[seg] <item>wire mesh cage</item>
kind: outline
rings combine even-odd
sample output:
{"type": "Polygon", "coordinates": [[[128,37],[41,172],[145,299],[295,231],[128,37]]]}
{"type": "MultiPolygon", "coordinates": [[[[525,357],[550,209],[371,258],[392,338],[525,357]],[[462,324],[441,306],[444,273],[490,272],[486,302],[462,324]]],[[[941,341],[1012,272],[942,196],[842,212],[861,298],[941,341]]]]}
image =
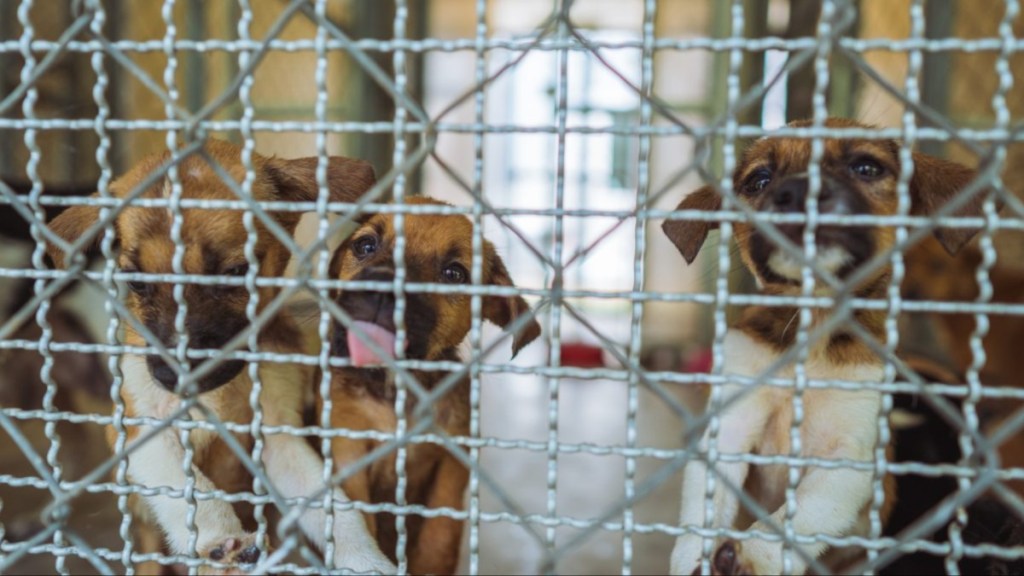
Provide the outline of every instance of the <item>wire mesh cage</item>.
{"type": "Polygon", "coordinates": [[[1020,4],[1015,1],[829,0],[323,0],[135,3],[95,0],[53,3],[0,2],[0,380],[0,570],[4,573],[338,572],[463,573],[743,573],[743,551],[770,544],[779,554],[775,573],[1024,573],[1024,392],[1016,360],[1024,334],[1024,232],[1020,4]],[[782,143],[808,151],[806,209],[765,216],[736,184],[754,152],[782,143]],[[833,151],[862,145],[889,150],[891,195],[847,214],[828,211],[833,151]],[[779,447],[730,449],[736,405],[777,392],[785,415],[779,447]],[[850,273],[824,268],[817,228],[884,237],[856,245],[870,252],[850,273]],[[838,331],[866,355],[867,376],[820,368],[815,355],[838,331]],[[783,321],[760,336],[779,345],[738,356],[729,343],[754,308],[783,321]],[[777,291],[748,245],[758,234],[784,246],[794,272],[777,291]],[[875,398],[859,437],[842,437],[850,406],[818,401],[835,391],[875,398]],[[720,230],[685,260],[661,228],[667,222],[720,230]],[[958,193],[926,213],[918,209],[915,173],[958,193]],[[971,176],[956,187],[918,153],[958,161],[971,176]],[[831,441],[863,445],[863,458],[806,447],[831,441]],[[677,205],[703,191],[720,202],[710,211],[677,205]],[[956,256],[942,250],[936,230],[965,238],[956,256]],[[825,496],[813,500],[806,480],[827,477],[825,496]],[[675,562],[687,546],[699,551],[694,566],[675,562]],[[860,494],[863,506],[846,519],[840,509],[860,494]],[[780,502],[760,498],[767,481],[780,502]],[[724,542],[738,561],[721,563],[724,542]]]}

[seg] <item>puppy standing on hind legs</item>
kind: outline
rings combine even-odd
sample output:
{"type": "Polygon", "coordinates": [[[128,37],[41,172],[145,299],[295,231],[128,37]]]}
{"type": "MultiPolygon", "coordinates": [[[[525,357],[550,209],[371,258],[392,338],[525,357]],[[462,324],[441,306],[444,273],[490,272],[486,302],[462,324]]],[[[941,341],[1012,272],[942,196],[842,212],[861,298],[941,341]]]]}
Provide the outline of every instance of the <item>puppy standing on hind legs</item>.
{"type": "MultiPolygon", "coordinates": [[[[820,214],[895,215],[897,207],[897,185],[900,169],[899,146],[895,141],[826,138],[818,206],[820,214]]],[[[815,388],[803,391],[804,417],[800,427],[801,457],[871,462],[878,439],[877,423],[881,408],[881,393],[876,390],[815,388]]],[[[796,487],[792,527],[797,536],[825,535],[835,537],[867,534],[872,496],[872,471],[807,466],[796,487]]],[[[762,138],[747,150],[732,180],[737,199],[759,212],[804,213],[809,184],[810,139],[762,138]]],[[[793,415],[792,390],[764,385],[752,390],[738,384],[726,384],[721,392],[727,407],[721,412],[717,446],[719,454],[790,455],[793,415]]],[[[794,344],[796,308],[751,306],[725,335],[723,373],[756,378],[794,344]]],[[[808,346],[805,370],[809,379],[881,382],[884,365],[880,358],[841,324],[829,334],[808,346]]],[[[889,249],[895,241],[893,227],[820,225],[815,230],[816,264],[844,281],[872,257],[889,249]]],[[[740,257],[766,295],[801,295],[801,265],[749,223],[739,221],[734,226],[740,257]]],[[[928,215],[940,207],[973,179],[974,172],[957,164],[915,153],[915,169],[910,185],[912,215],[928,215]]],[[[744,490],[769,513],[775,526],[785,522],[788,466],[731,462],[717,464],[718,475],[744,490]]],[[[753,537],[740,541],[719,538],[712,550],[711,567],[714,574],[781,574],[783,567],[783,543],[753,537]]],[[[745,518],[737,496],[719,478],[711,497],[714,507],[713,528],[734,528],[773,533],[766,518],[745,518]]],[[[695,459],[685,467],[680,524],[691,529],[703,527],[707,466],[695,459]]],[[[691,264],[714,222],[667,220],[662,229],[691,264]]],[[[672,574],[700,573],[703,544],[701,536],[688,533],[678,538],[670,561],[672,574]]],[[[882,265],[852,288],[854,298],[886,299],[891,270],[882,265]]],[[[881,343],[885,343],[885,311],[857,309],[851,318],[881,343]]],[[[714,187],[706,186],[685,197],[677,209],[719,210],[722,202],[714,187]]],[[[955,252],[973,236],[975,230],[938,228],[934,234],[948,251],[955,252]]],[[[822,560],[835,570],[855,559],[850,550],[835,550],[822,560]]],[[[777,229],[797,246],[803,246],[803,224],[783,224],[777,229]]],[[[799,547],[808,557],[819,558],[829,549],[823,541],[799,547]]],[[[804,574],[808,563],[797,551],[790,554],[792,573],[804,574]]],[[[861,123],[831,118],[824,125],[831,128],[862,128],[861,123]]],[[[884,521],[893,500],[891,477],[885,478],[886,500],[881,511],[884,521]]],[[[958,215],[979,215],[981,200],[975,197],[958,215]]],[[[828,310],[814,309],[811,330],[829,318],[828,310]]],[[[774,373],[774,377],[793,378],[794,370],[792,364],[774,373]]],[[[835,294],[819,278],[817,294],[835,294]]],[[[700,450],[708,450],[709,437],[706,432],[700,450]]],[[[810,122],[798,122],[790,127],[808,127],[810,122]]]]}
{"type": "MultiPolygon", "coordinates": [[[[248,235],[241,210],[182,208],[179,234],[185,254],[181,266],[189,275],[243,277],[249,272],[245,246],[248,235]]],[[[247,311],[250,295],[243,285],[189,283],[184,285],[185,323],[190,349],[218,350],[249,326],[247,311]]],[[[174,215],[170,208],[128,206],[112,221],[119,247],[118,266],[124,272],[172,274],[176,246],[171,237],[174,215]]],[[[177,372],[158,355],[122,354],[123,396],[127,417],[169,418],[181,407],[177,372]]],[[[259,560],[259,546],[232,505],[220,498],[198,498],[196,504],[197,552],[200,558],[230,564],[250,564],[259,560]]],[[[285,498],[307,497],[322,489],[323,461],[302,437],[267,433],[261,462],[274,488],[285,498]]],[[[258,367],[262,388],[260,402],[265,425],[302,427],[303,400],[312,382],[312,369],[300,364],[261,362],[258,367]]],[[[254,386],[244,360],[223,360],[196,382],[197,401],[224,422],[249,425],[253,418],[249,397],[254,386]]],[[[242,492],[251,490],[252,479],[221,436],[198,428],[188,433],[194,452],[190,465],[197,492],[242,492]]],[[[186,486],[185,453],[176,428],[171,426],[137,447],[127,458],[129,482],[148,488],[167,487],[179,492],[186,486]]],[[[318,158],[287,160],[253,155],[252,197],[257,201],[313,201],[318,193],[315,175],[318,158]]],[[[181,336],[175,328],[178,309],[171,282],[128,281],[124,302],[137,323],[146,327],[166,349],[174,350],[181,336]]],[[[395,567],[378,549],[358,511],[336,512],[333,535],[335,544],[334,566],[359,571],[393,572],[395,567]]],[[[185,498],[156,494],[145,497],[145,516],[157,524],[172,554],[191,555],[187,525],[185,498]]],[[[183,159],[178,166],[182,200],[238,200],[234,191],[198,153],[183,159]]],[[[353,202],[374,184],[373,169],[365,162],[332,156],[327,170],[331,201],[353,202]]],[[[287,354],[303,354],[298,327],[288,315],[278,314],[258,331],[259,351],[287,354]]],[[[255,249],[259,278],[282,278],[291,252],[261,223],[257,223],[255,249]]],[[[99,208],[75,205],[56,217],[49,226],[57,235],[71,243],[96,224],[99,208]]],[[[170,158],[166,152],[147,158],[110,185],[111,196],[122,199],[170,158]]],[[[204,143],[205,152],[238,184],[246,177],[239,146],[213,140],[204,143]]],[[[324,511],[308,508],[298,521],[305,535],[322,548],[324,511]]],[[[172,183],[165,177],[144,191],[142,199],[171,199],[172,183]]],[[[301,215],[297,212],[271,212],[271,216],[287,233],[293,233],[301,215]]],[[[143,347],[148,344],[131,322],[125,322],[124,344],[143,347]]],[[[279,287],[258,287],[259,312],[278,295],[279,287]]],[[[67,266],[67,256],[52,244],[48,254],[57,266],[67,266]]],[[[150,429],[147,425],[127,428],[129,442],[150,429]]],[[[234,437],[247,449],[252,447],[252,437],[237,432],[234,437]]],[[[192,371],[206,360],[189,359],[192,371]]],[[[193,409],[191,417],[201,420],[202,412],[193,409]]],[[[334,498],[348,500],[338,488],[334,498]]]]}
{"type": "MultiPolygon", "coordinates": [[[[350,289],[335,295],[337,303],[353,320],[352,330],[335,321],[331,333],[331,355],[350,358],[353,366],[332,368],[330,418],[332,427],[395,433],[397,421],[395,410],[396,387],[393,376],[366,341],[372,341],[387,358],[394,360],[395,336],[395,296],[393,290],[379,291],[350,289]]],[[[404,220],[406,282],[458,285],[469,284],[472,258],[473,223],[462,215],[407,214],[404,220]]],[[[456,350],[472,326],[469,294],[409,292],[405,294],[406,359],[462,362],[456,350]]],[[[407,503],[432,509],[447,508],[461,511],[470,471],[445,445],[418,443],[406,447],[407,503]]],[[[331,278],[353,281],[393,282],[395,278],[394,242],[396,234],[392,214],[367,215],[357,230],[335,251],[330,267],[331,278]]],[[[452,574],[457,567],[463,522],[443,515],[431,517],[407,515],[409,571],[414,574],[452,574]]],[[[396,486],[395,458],[393,453],[352,474],[343,484],[347,494],[354,500],[376,503],[394,502],[396,486]]],[[[432,405],[434,426],[450,437],[468,437],[470,417],[470,380],[463,375],[432,405]]],[[[530,311],[522,297],[484,296],[482,304],[482,318],[502,327],[508,327],[521,315],[530,311]]],[[[337,437],[331,444],[336,468],[341,469],[378,447],[379,441],[337,437]]],[[[483,243],[483,284],[509,287],[514,284],[490,242],[483,243]]],[[[394,551],[397,535],[392,515],[381,514],[367,519],[383,551],[394,551]]],[[[539,335],[541,326],[532,318],[515,333],[512,344],[513,355],[539,335]]],[[[411,375],[428,391],[433,391],[449,372],[434,370],[410,370],[411,375]]],[[[412,428],[419,407],[415,395],[409,392],[405,412],[412,428]]],[[[444,204],[427,198],[407,198],[406,204],[444,204]]]]}

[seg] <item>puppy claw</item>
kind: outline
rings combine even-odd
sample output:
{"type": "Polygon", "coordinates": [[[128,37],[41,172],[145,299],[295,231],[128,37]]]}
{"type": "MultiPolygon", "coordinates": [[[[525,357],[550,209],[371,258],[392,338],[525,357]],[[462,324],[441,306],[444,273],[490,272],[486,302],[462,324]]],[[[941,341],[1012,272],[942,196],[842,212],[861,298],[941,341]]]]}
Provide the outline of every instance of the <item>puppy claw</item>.
{"type": "Polygon", "coordinates": [[[260,551],[258,547],[254,545],[251,545],[241,550],[236,557],[236,560],[241,563],[248,564],[254,564],[260,559],[260,551]]]}
{"type": "Polygon", "coordinates": [[[238,540],[234,538],[229,538],[220,545],[214,548],[208,553],[208,557],[213,560],[218,561],[224,560],[225,556],[237,548],[239,544],[238,540]]]}
{"type": "Polygon", "coordinates": [[[715,553],[712,564],[713,573],[717,575],[730,576],[747,576],[751,572],[739,561],[739,545],[731,540],[723,543],[715,553]]]}
{"type": "MultiPolygon", "coordinates": [[[[255,535],[246,535],[241,537],[229,537],[216,546],[208,550],[203,556],[215,562],[229,564],[254,564],[259,561],[261,554],[260,549],[255,540],[255,535]]],[[[200,568],[199,573],[212,575],[237,574],[246,574],[239,566],[222,569],[204,566],[200,568]]]]}

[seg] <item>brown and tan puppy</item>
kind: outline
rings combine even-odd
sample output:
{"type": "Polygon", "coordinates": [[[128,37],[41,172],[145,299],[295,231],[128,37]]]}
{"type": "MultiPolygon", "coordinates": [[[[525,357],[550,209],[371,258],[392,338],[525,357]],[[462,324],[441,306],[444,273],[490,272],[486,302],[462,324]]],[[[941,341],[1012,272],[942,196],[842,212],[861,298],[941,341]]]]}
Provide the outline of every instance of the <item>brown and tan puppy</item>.
{"type": "MultiPolygon", "coordinates": [[[[249,271],[244,249],[247,235],[241,210],[183,208],[180,235],[184,248],[183,269],[188,275],[242,277],[249,271]]],[[[217,350],[250,325],[246,312],[250,296],[244,285],[184,284],[185,322],[189,349],[217,350]]],[[[167,274],[173,273],[172,211],[168,208],[132,207],[125,208],[113,222],[119,246],[118,268],[128,273],[167,274]]],[[[120,360],[126,416],[166,419],[181,406],[178,373],[158,355],[124,354],[120,360]]],[[[195,546],[200,558],[230,563],[253,563],[260,557],[257,543],[228,501],[198,498],[195,521],[199,536],[195,546]]],[[[269,479],[285,498],[310,496],[322,487],[322,460],[300,436],[267,433],[261,460],[269,479]]],[[[258,365],[264,424],[302,426],[303,399],[312,381],[311,369],[295,364],[263,362],[258,365]]],[[[133,484],[150,488],[167,487],[179,491],[186,487],[183,446],[176,428],[168,428],[136,448],[128,457],[128,476],[133,484]]],[[[194,451],[192,466],[196,491],[251,491],[251,478],[220,436],[209,430],[195,430],[188,435],[194,451]]],[[[252,194],[257,201],[308,201],[317,198],[316,158],[286,160],[255,155],[252,194]]],[[[249,399],[253,384],[245,361],[227,360],[198,380],[199,402],[225,422],[249,424],[253,417],[249,399]]],[[[181,336],[174,327],[178,311],[171,283],[137,280],[128,282],[124,302],[134,317],[173,353],[181,336]]],[[[361,516],[352,511],[335,514],[333,565],[361,571],[393,571],[393,565],[380,553],[361,516]]],[[[143,517],[152,518],[163,533],[172,553],[190,555],[186,499],[161,495],[146,496],[143,517]]],[[[177,165],[182,199],[237,200],[237,196],[201,156],[192,154],[177,165]]],[[[371,166],[360,161],[334,156],[329,161],[328,176],[331,200],[353,202],[375,182],[371,166]]],[[[300,333],[292,318],[279,314],[258,333],[259,351],[286,353],[302,353],[300,333]]],[[[282,277],[291,252],[260,223],[256,223],[259,278],[282,277]]],[[[50,229],[68,241],[75,240],[98,220],[98,208],[73,206],[54,219],[50,229]]],[[[169,159],[166,153],[148,157],[110,185],[110,193],[122,198],[169,159]]],[[[204,149],[238,183],[245,177],[240,147],[221,141],[208,141],[204,149]]],[[[304,512],[299,522],[306,536],[322,548],[324,515],[318,508],[304,512]]],[[[171,181],[164,176],[141,195],[148,199],[171,198],[171,181]]],[[[149,345],[131,322],[124,322],[124,342],[135,347],[149,345]]],[[[279,212],[272,217],[291,234],[301,215],[295,212],[279,212]]],[[[275,287],[258,288],[260,311],[279,293],[275,287]]],[[[65,255],[51,244],[50,255],[56,265],[66,266],[65,255]]],[[[144,426],[128,428],[129,441],[149,429],[144,426]]],[[[253,444],[250,435],[236,434],[238,441],[247,448],[253,444]]],[[[200,366],[204,359],[189,358],[190,369],[200,366]]],[[[193,409],[192,418],[200,419],[203,414],[193,409]]],[[[344,500],[344,494],[337,490],[334,497],[344,500]]]]}
{"type": "MultiPolygon", "coordinates": [[[[351,289],[336,294],[337,304],[353,318],[352,330],[335,321],[331,335],[331,354],[351,360],[353,367],[333,368],[331,385],[332,427],[395,433],[396,427],[395,399],[396,391],[393,374],[383,367],[379,352],[393,360],[395,344],[395,297],[393,290],[369,291],[351,289]],[[371,340],[379,350],[374,350],[366,343],[371,340]]],[[[463,215],[406,215],[404,219],[406,282],[469,285],[472,256],[473,223],[463,215]]],[[[471,328],[471,297],[466,294],[407,292],[405,296],[405,359],[461,362],[457,349],[471,328]]],[[[407,449],[407,503],[433,508],[446,507],[462,511],[464,491],[470,475],[464,464],[444,447],[436,444],[413,444],[407,449]]],[[[359,228],[335,251],[331,265],[331,277],[345,280],[393,282],[395,276],[393,216],[381,214],[366,217],[359,228]]],[[[428,518],[411,515],[406,518],[410,572],[416,574],[452,574],[457,567],[462,522],[443,516],[428,518]]],[[[394,455],[363,468],[342,484],[351,499],[375,503],[394,502],[396,485],[394,455]]],[[[433,405],[434,425],[451,436],[469,435],[469,379],[462,378],[433,405]]],[[[530,309],[521,297],[486,296],[482,303],[482,318],[504,328],[530,309]]],[[[331,449],[338,469],[369,453],[379,441],[336,438],[331,449]]],[[[482,272],[484,285],[513,286],[513,282],[490,242],[484,242],[482,272]]],[[[392,515],[366,518],[384,551],[394,552],[396,532],[392,515]]],[[[513,336],[513,355],[539,335],[541,326],[532,318],[513,336]]],[[[432,390],[449,372],[414,370],[410,372],[426,390],[432,390]]],[[[415,423],[416,398],[410,391],[405,410],[411,428],[415,423]]],[[[443,204],[431,199],[409,198],[407,204],[443,204]]]]}
{"type": "MultiPolygon", "coordinates": [[[[896,213],[899,143],[885,140],[827,139],[821,165],[820,213],[891,215],[896,213]]],[[[811,388],[804,391],[799,457],[874,462],[882,394],[872,389],[811,388]]],[[[804,467],[797,485],[792,527],[797,536],[823,535],[837,537],[868,534],[873,475],[868,469],[804,467]]],[[[759,212],[805,213],[811,145],[810,139],[764,138],[749,146],[733,177],[734,192],[742,202],[759,212]]],[[[727,384],[720,390],[723,403],[736,399],[720,412],[716,449],[721,454],[790,455],[794,397],[790,389],[764,386],[751,389],[741,384],[727,384]]],[[[795,343],[798,309],[751,305],[725,335],[723,374],[757,377],[795,343]]],[[[809,344],[804,368],[807,379],[877,382],[883,380],[883,361],[841,324],[826,337],[809,344]]],[[[704,528],[706,495],[714,504],[711,528],[735,528],[774,534],[764,518],[753,518],[740,508],[739,498],[718,477],[712,494],[707,494],[707,466],[695,459],[685,467],[680,525],[689,530],[704,528]]],[[[893,227],[822,225],[816,229],[816,263],[840,279],[846,279],[865,262],[894,245],[893,227]]],[[[740,256],[765,295],[800,295],[802,267],[750,223],[737,222],[734,227],[740,256]]],[[[780,574],[784,568],[782,542],[753,536],[746,540],[717,539],[710,548],[710,568],[714,574],[780,574]]],[[[915,169],[910,186],[913,214],[931,214],[971,181],[975,172],[960,165],[915,153],[915,169]]],[[[770,515],[770,520],[780,527],[787,518],[786,493],[789,471],[786,466],[720,462],[716,470],[733,484],[744,488],[770,515]]],[[[694,260],[714,222],[669,220],[662,227],[689,263],[694,260]]],[[[670,560],[672,574],[700,573],[703,554],[703,537],[691,532],[678,538],[670,560]]],[[[853,288],[855,298],[886,299],[891,270],[882,266],[853,288]]],[[[718,210],[722,200],[714,187],[706,186],[685,197],[678,209],[718,210]]],[[[859,309],[851,317],[880,342],[885,342],[884,311],[859,309]]],[[[957,251],[975,232],[963,229],[937,229],[935,235],[948,251],[957,251]]],[[[836,569],[856,558],[854,549],[834,550],[822,561],[836,569]]],[[[798,246],[802,246],[803,224],[784,224],[778,230],[798,246]]],[[[821,541],[799,547],[811,558],[820,557],[829,547],[821,541]]],[[[788,571],[797,575],[806,571],[807,561],[794,551],[788,571]]],[[[830,310],[814,309],[811,330],[829,318],[830,310]]],[[[827,127],[863,127],[850,120],[828,119],[827,127]]],[[[794,368],[791,364],[769,376],[794,378],[794,368]]],[[[819,279],[816,294],[831,295],[835,292],[819,279]]],[[[886,482],[887,500],[882,510],[883,518],[891,505],[891,482],[886,482]]],[[[979,199],[957,214],[977,214],[979,199]]],[[[702,451],[710,448],[708,432],[701,442],[702,451]]],[[[809,126],[805,121],[790,126],[809,126]]]]}

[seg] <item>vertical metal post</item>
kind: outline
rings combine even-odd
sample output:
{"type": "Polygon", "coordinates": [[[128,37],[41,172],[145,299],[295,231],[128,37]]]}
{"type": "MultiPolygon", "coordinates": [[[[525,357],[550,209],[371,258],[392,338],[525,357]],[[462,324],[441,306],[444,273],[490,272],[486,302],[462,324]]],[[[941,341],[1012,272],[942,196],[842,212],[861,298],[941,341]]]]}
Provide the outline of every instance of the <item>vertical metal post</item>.
{"type": "MultiPolygon", "coordinates": [[[[0,177],[8,177],[12,175],[14,169],[12,162],[15,138],[10,135],[15,130],[7,129],[0,131],[0,177]]],[[[15,62],[14,54],[7,52],[0,52],[0,94],[7,95],[16,85],[16,80],[13,73],[15,62]]],[[[0,40],[6,41],[15,39],[14,21],[16,22],[15,10],[16,2],[0,2],[0,40]]]]}
{"type": "MultiPolygon", "coordinates": [[[[184,81],[185,103],[187,110],[194,112],[202,108],[205,98],[205,89],[208,85],[207,72],[207,54],[195,50],[186,52],[183,56],[185,75],[184,81]]],[[[185,7],[185,36],[190,39],[198,41],[207,38],[206,21],[206,9],[208,4],[202,0],[187,0],[185,7]]]]}
{"type": "MultiPolygon", "coordinates": [[[[557,76],[555,90],[556,161],[554,182],[555,192],[555,209],[560,212],[565,207],[565,167],[568,105],[569,49],[562,48],[556,52],[557,64],[557,76]]],[[[552,299],[549,329],[550,341],[548,360],[551,366],[561,366],[561,349],[564,276],[564,217],[560,214],[554,217],[554,225],[551,258],[555,265],[550,282],[552,299]]],[[[546,513],[549,518],[557,517],[558,462],[560,381],[559,376],[549,376],[547,380],[548,402],[547,406],[548,414],[546,498],[546,513]]],[[[556,38],[564,42],[569,36],[571,0],[560,0],[557,7],[559,18],[556,38]]],[[[545,541],[550,550],[557,546],[555,526],[547,526],[545,532],[545,541]]],[[[547,569],[552,573],[557,573],[557,555],[547,569]]]]}
{"type": "MultiPolygon", "coordinates": [[[[351,110],[354,116],[352,120],[365,123],[394,121],[394,103],[386,91],[374,82],[359,65],[347,67],[350,79],[348,83],[353,86],[351,110]]],[[[391,37],[395,9],[394,0],[369,2],[356,0],[350,3],[352,11],[351,26],[355,38],[387,39],[391,37]]],[[[370,162],[380,174],[391,168],[394,144],[392,133],[357,133],[349,136],[346,148],[355,156],[370,162]]],[[[392,69],[391,55],[384,52],[369,52],[368,55],[381,70],[387,71],[392,69]]]]}
{"type": "MultiPolygon", "coordinates": [[[[790,72],[787,79],[786,121],[791,121],[809,118],[812,113],[812,99],[814,91],[814,71],[810,62],[790,72]]],[[[821,2],[817,0],[790,0],[790,10],[789,23],[784,37],[790,40],[806,37],[813,37],[816,32],[817,24],[821,10],[821,2]]]]}
{"type": "MultiPolygon", "coordinates": [[[[762,38],[768,35],[768,11],[770,0],[744,0],[744,38],[762,38]]],[[[749,52],[744,53],[740,76],[741,90],[746,93],[764,84],[765,51],[749,52]]],[[[744,266],[738,266],[729,271],[729,284],[731,293],[750,293],[756,289],[754,278],[744,266]]],[[[763,98],[739,113],[740,125],[760,126],[762,122],[763,98]]],[[[736,306],[726,309],[727,322],[731,323],[740,311],[736,306]]],[[[740,148],[745,147],[747,143],[744,139],[739,139],[740,148]]]]}
{"type": "MultiPolygon", "coordinates": [[[[949,83],[952,60],[950,52],[944,51],[924,52],[921,96],[922,104],[943,115],[947,114],[949,106],[949,83]]],[[[930,40],[950,37],[953,30],[953,22],[959,6],[958,0],[946,0],[939,2],[924,2],[925,28],[925,37],[930,40]]],[[[941,155],[945,147],[943,142],[926,140],[919,143],[920,150],[928,154],[941,155]]]]}
{"type": "MultiPolygon", "coordinates": [[[[730,54],[725,52],[716,52],[713,57],[713,62],[710,85],[711,89],[708,95],[708,115],[712,118],[718,117],[725,112],[728,100],[728,90],[727,81],[729,76],[730,54]]],[[[719,0],[709,0],[712,6],[711,33],[712,38],[728,38],[732,33],[732,20],[730,2],[719,0]]],[[[713,134],[711,141],[708,170],[711,174],[721,177],[723,168],[723,136],[713,134]]],[[[701,282],[700,291],[709,292],[714,290],[717,263],[712,258],[705,258],[700,276],[701,282]]],[[[713,311],[707,307],[700,307],[699,322],[702,327],[713,323],[713,311]]],[[[716,250],[721,238],[710,239],[706,248],[710,253],[716,250]]],[[[701,340],[703,344],[710,344],[713,339],[709,331],[701,331],[701,340]]]]}
{"type": "MultiPolygon", "coordinates": [[[[471,439],[481,438],[480,414],[481,410],[481,373],[479,359],[483,357],[481,340],[483,300],[480,296],[474,294],[471,298],[471,322],[469,339],[472,368],[470,372],[470,421],[469,432],[471,439]]],[[[480,476],[478,467],[471,467],[468,488],[468,521],[469,525],[468,546],[468,572],[472,575],[480,574],[480,476]]],[[[475,42],[475,81],[481,85],[487,77],[488,55],[484,45],[489,34],[487,0],[475,0],[476,19],[474,32],[475,42]]],[[[471,279],[473,286],[484,283],[483,266],[483,207],[479,201],[474,201],[472,218],[473,224],[471,279]]],[[[484,133],[473,134],[474,160],[473,164],[472,185],[474,192],[482,195],[484,176],[484,133]]],[[[474,121],[481,125],[486,117],[486,92],[481,90],[474,96],[474,121]]],[[[482,451],[477,446],[469,447],[469,461],[479,463],[482,451]]]]}
{"type": "MultiPolygon", "coordinates": [[[[767,24],[770,0],[744,0],[744,37],[749,39],[765,38],[769,32],[767,24]]],[[[741,71],[741,86],[744,93],[763,84],[765,67],[765,51],[746,51],[744,55],[741,71]]],[[[741,123],[748,125],[759,125],[762,117],[763,98],[755,104],[740,112],[739,117],[741,123]]]]}
{"type": "MultiPolygon", "coordinates": [[[[827,87],[828,111],[831,116],[850,118],[856,117],[858,79],[859,75],[853,64],[847,58],[840,57],[830,60],[829,83],[827,87]]],[[[855,33],[859,30],[859,10],[855,10],[854,15],[854,22],[849,30],[855,33]]],[[[855,0],[850,0],[855,4],[855,0]]]]}

